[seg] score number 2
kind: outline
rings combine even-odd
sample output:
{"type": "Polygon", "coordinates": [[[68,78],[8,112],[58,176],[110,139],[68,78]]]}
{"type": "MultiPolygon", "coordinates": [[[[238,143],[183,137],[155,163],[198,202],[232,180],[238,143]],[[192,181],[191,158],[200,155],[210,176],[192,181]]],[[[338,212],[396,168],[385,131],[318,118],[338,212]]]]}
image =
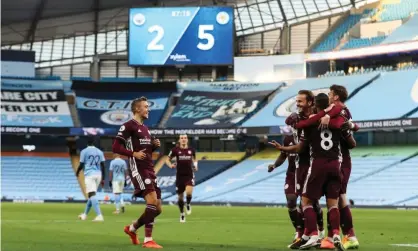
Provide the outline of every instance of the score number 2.
{"type": "MultiPolygon", "coordinates": [[[[213,25],[199,25],[198,34],[198,38],[202,40],[206,40],[206,43],[202,43],[200,40],[198,44],[197,43],[197,48],[204,51],[212,49],[215,43],[215,41],[214,36],[210,33],[207,32],[215,30],[213,25]]],[[[147,50],[155,51],[159,51],[164,50],[164,45],[159,43],[164,36],[164,29],[160,26],[158,25],[154,25],[148,28],[148,33],[152,33],[156,32],[157,34],[151,42],[147,45],[147,50]]]]}

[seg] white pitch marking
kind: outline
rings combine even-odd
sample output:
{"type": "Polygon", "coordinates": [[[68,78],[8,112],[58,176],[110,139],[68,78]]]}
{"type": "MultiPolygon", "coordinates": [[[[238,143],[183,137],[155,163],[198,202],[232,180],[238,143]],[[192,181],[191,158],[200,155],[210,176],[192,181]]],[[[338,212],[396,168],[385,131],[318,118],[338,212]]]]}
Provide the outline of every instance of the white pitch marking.
{"type": "Polygon", "coordinates": [[[418,244],[389,244],[392,246],[407,247],[411,247],[418,248],[418,244]]]}

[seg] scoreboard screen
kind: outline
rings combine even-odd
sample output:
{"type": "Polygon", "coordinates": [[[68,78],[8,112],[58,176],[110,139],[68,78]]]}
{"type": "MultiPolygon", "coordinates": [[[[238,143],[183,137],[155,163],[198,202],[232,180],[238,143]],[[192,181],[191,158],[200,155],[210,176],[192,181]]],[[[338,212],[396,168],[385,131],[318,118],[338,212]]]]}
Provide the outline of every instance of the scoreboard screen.
{"type": "Polygon", "coordinates": [[[233,53],[234,25],[233,8],[229,7],[171,7],[169,8],[136,8],[130,9],[129,22],[129,65],[136,66],[187,65],[229,65],[233,64],[233,53]]]}

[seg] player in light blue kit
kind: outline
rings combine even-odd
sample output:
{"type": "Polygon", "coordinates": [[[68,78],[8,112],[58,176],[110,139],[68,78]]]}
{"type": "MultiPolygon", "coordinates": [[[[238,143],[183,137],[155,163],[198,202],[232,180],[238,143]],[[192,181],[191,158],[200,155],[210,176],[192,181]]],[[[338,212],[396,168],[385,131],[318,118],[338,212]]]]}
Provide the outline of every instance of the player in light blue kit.
{"type": "Polygon", "coordinates": [[[122,195],[125,184],[126,186],[127,169],[127,165],[125,161],[126,160],[121,159],[119,155],[115,153],[115,159],[111,161],[109,169],[109,186],[113,188],[113,192],[115,196],[115,202],[116,210],[113,214],[119,214],[120,212],[120,208],[122,209],[122,213],[126,212],[125,211],[124,204],[122,200],[122,195]]]}
{"type": "Polygon", "coordinates": [[[79,219],[86,220],[88,214],[92,206],[93,207],[97,215],[93,221],[104,221],[96,195],[97,189],[100,184],[103,186],[104,183],[105,167],[104,163],[105,161],[104,155],[102,151],[94,146],[94,138],[89,138],[87,147],[81,151],[80,158],[80,163],[76,174],[78,178],[79,172],[84,169],[85,182],[86,192],[89,198],[84,213],[79,215],[79,219]]]}

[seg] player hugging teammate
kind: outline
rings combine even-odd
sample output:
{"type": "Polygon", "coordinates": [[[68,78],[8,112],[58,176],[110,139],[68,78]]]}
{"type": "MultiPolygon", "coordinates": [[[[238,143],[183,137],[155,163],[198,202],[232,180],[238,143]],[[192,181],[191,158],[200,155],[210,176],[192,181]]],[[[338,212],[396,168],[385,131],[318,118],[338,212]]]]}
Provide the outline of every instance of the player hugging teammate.
{"type": "Polygon", "coordinates": [[[185,134],[179,136],[179,146],[174,147],[170,152],[166,161],[167,166],[171,168],[177,168],[176,177],[176,191],[178,195],[178,204],[180,212],[180,222],[183,223],[186,221],[184,211],[184,192],[186,191],[186,203],[187,214],[190,215],[192,211],[191,210],[191,203],[192,197],[193,187],[195,183],[194,178],[195,178],[194,173],[198,170],[196,158],[196,151],[188,146],[188,138],[185,134]]]}
{"type": "MultiPolygon", "coordinates": [[[[298,153],[299,162],[296,166],[295,177],[297,195],[301,196],[303,213],[299,214],[293,213],[297,204],[293,200],[295,196],[290,196],[286,188],[290,188],[292,183],[290,178],[286,177],[285,193],[288,200],[289,214],[299,235],[289,247],[293,249],[307,249],[319,246],[323,249],[332,249],[336,247],[340,250],[358,248],[359,244],[354,234],[352,218],[345,194],[351,169],[351,159],[348,150],[355,147],[355,142],[351,134],[351,130],[355,130],[359,128],[351,122],[351,116],[344,104],[348,96],[347,90],[342,86],[332,85],[328,96],[322,93],[317,95],[314,102],[312,92],[304,90],[300,91],[296,99],[299,114],[292,114],[285,122],[296,130],[294,143],[286,137],[283,146],[276,142],[271,143],[284,154],[298,153]],[[321,230],[322,217],[318,201],[324,194],[327,199],[328,239],[317,232],[321,230]],[[305,157],[304,153],[311,159],[307,167],[300,159],[305,157]],[[344,237],[341,242],[339,232],[340,225],[342,229],[344,237]],[[304,225],[304,232],[301,237],[300,225],[304,225]],[[313,108],[317,109],[317,115],[313,114],[313,108]],[[321,121],[319,128],[317,122],[321,121]],[[315,102],[315,107],[310,106],[315,102]]],[[[269,168],[269,172],[274,167],[281,165],[284,161],[279,161],[280,156],[274,166],[269,168]]],[[[293,168],[289,159],[289,168],[293,168]]]]}

